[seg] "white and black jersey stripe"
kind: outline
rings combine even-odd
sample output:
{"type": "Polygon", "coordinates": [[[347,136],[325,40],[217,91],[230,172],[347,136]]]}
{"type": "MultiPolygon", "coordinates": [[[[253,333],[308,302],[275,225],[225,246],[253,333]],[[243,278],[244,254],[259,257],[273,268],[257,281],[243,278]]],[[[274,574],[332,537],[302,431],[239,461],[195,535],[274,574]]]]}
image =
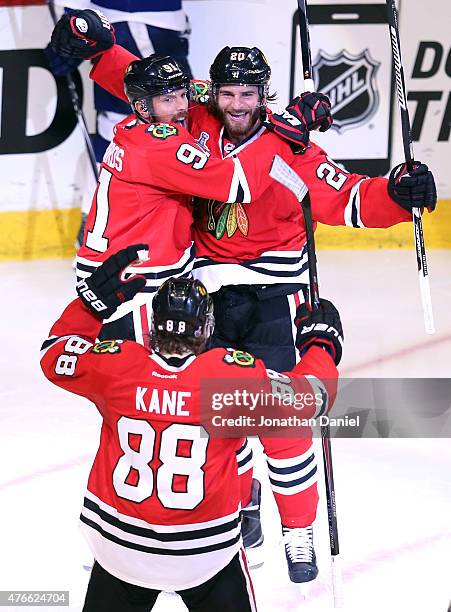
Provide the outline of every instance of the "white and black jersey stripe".
{"type": "Polygon", "coordinates": [[[240,161],[236,156],[232,157],[235,168],[233,174],[228,198],[227,202],[231,203],[235,202],[244,203],[250,203],[251,199],[251,193],[244,170],[240,161]]]}
{"type": "Polygon", "coordinates": [[[291,282],[289,283],[308,284],[308,261],[306,244],[301,251],[265,251],[258,258],[251,260],[244,260],[239,263],[218,262],[206,257],[196,258],[193,270],[193,276],[203,282],[209,292],[213,292],[219,290],[221,286],[243,284],[257,284],[261,285],[291,282]]]}
{"type": "Polygon", "coordinates": [[[312,445],[306,452],[301,455],[285,459],[276,459],[267,457],[268,470],[271,488],[276,493],[284,495],[292,495],[305,490],[317,482],[317,463],[312,445]]]}
{"type": "Polygon", "coordinates": [[[40,360],[44,357],[46,353],[52,346],[58,342],[61,342],[66,340],[73,339],[82,341],[86,348],[86,349],[94,345],[89,342],[84,338],[80,336],[76,335],[66,335],[64,336],[52,336],[45,340],[42,345],[40,351],[40,360]]]}
{"type": "Polygon", "coordinates": [[[134,584],[160,589],[177,590],[197,585],[207,580],[225,566],[241,547],[240,522],[238,508],[235,513],[208,521],[190,524],[157,525],[120,513],[87,490],[80,518],[83,531],[89,542],[95,557],[103,567],[115,575],[134,584]]]}
{"type": "Polygon", "coordinates": [[[360,213],[360,206],[361,202],[360,197],[360,187],[363,182],[368,179],[363,178],[357,183],[351,189],[349,198],[345,208],[344,215],[344,220],[346,225],[351,227],[358,228],[362,228],[366,227],[362,221],[360,213]]]}
{"type": "Polygon", "coordinates": [[[251,447],[247,438],[246,438],[243,445],[236,452],[237,463],[238,471],[238,476],[244,473],[253,467],[253,452],[251,447]]]}

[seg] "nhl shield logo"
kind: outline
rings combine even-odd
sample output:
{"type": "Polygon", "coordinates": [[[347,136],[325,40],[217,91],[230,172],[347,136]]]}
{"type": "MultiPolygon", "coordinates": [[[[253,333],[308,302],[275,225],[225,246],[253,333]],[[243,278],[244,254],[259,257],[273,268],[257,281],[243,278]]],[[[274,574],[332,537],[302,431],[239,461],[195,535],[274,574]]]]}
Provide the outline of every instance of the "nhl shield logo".
{"type": "Polygon", "coordinates": [[[339,132],[357,127],[371,118],[377,109],[379,101],[375,76],[380,64],[372,59],[367,48],[359,55],[353,56],[344,49],[337,56],[330,56],[321,50],[318,55],[313,66],[313,76],[317,89],[329,97],[332,105],[333,122],[332,127],[339,132]]]}

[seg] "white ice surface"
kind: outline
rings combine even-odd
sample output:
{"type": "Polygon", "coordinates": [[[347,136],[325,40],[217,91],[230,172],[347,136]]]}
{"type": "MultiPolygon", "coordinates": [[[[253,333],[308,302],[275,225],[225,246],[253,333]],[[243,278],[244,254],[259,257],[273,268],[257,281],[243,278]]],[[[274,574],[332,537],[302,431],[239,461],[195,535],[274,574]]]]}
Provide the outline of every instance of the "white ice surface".
{"type": "MultiPolygon", "coordinates": [[[[22,589],[58,589],[70,591],[70,608],[37,608],[80,612],[89,575],[82,567],[92,559],[78,531],[78,517],[90,464],[97,447],[100,418],[90,403],[50,385],[42,376],[38,360],[40,344],[73,293],[73,275],[69,261],[5,263],[0,266],[2,307],[0,489],[0,590],[22,589]]],[[[448,440],[338,440],[332,441],[346,610],[446,612],[451,595],[451,446],[448,440]]],[[[333,299],[341,311],[346,337],[341,373],[359,376],[412,376],[451,377],[451,252],[434,250],[429,254],[432,294],[437,333],[429,338],[424,331],[413,252],[348,252],[319,252],[322,296],[333,299]]],[[[314,532],[320,572],[305,600],[288,578],[281,545],[279,520],[267,480],[262,454],[256,452],[256,473],[263,482],[263,524],[265,535],[265,565],[252,573],[260,612],[303,610],[332,610],[329,573],[330,559],[323,485],[319,485],[321,498],[314,532]]],[[[164,595],[154,609],[158,612],[186,610],[176,596],[164,595]]]]}

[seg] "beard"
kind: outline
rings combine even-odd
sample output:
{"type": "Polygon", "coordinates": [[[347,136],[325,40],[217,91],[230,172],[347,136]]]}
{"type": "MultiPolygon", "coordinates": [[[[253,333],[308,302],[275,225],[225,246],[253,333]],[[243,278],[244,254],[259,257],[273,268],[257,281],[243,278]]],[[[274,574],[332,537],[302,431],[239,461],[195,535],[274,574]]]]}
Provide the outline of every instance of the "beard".
{"type": "Polygon", "coordinates": [[[245,112],[247,113],[241,121],[234,121],[230,116],[228,111],[223,111],[222,109],[216,108],[216,112],[218,117],[224,125],[227,135],[231,141],[240,141],[246,138],[253,130],[256,125],[260,120],[261,116],[260,111],[260,106],[251,111],[247,110],[245,112]]]}
{"type": "Polygon", "coordinates": [[[180,125],[186,128],[187,124],[188,111],[181,111],[173,115],[169,115],[163,114],[158,115],[154,112],[152,112],[152,121],[156,122],[176,124],[180,125]]]}

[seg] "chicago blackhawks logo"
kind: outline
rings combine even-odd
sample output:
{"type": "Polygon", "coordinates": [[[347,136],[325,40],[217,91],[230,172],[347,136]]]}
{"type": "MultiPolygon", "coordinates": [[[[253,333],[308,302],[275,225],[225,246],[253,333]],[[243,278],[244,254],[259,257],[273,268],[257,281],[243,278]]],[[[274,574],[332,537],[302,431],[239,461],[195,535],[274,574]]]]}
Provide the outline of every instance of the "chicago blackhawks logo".
{"type": "Polygon", "coordinates": [[[237,230],[244,236],[247,236],[249,231],[249,221],[242,203],[221,203],[210,199],[207,204],[207,212],[208,216],[207,225],[207,230],[219,240],[226,234],[228,238],[231,238],[237,230]]]}
{"type": "Polygon", "coordinates": [[[192,80],[190,84],[190,101],[197,103],[203,104],[207,104],[209,99],[209,82],[201,80],[192,80]]]}
{"type": "Polygon", "coordinates": [[[160,139],[165,139],[171,136],[177,135],[178,131],[176,127],[169,124],[161,123],[156,124],[151,124],[146,131],[154,137],[160,139]]]}
{"type": "Polygon", "coordinates": [[[381,63],[373,61],[367,48],[361,54],[354,56],[343,49],[337,56],[331,56],[321,50],[318,55],[313,66],[313,77],[319,91],[330,97],[334,122],[331,127],[339,132],[359,126],[373,116],[377,109],[379,101],[375,76],[381,63]]]}
{"type": "Polygon", "coordinates": [[[244,351],[231,349],[227,349],[228,353],[224,357],[224,362],[230,365],[237,365],[241,367],[254,367],[255,363],[255,357],[251,354],[244,351]]]}
{"type": "Polygon", "coordinates": [[[94,345],[90,352],[97,354],[112,354],[119,353],[121,350],[120,344],[122,344],[124,340],[105,340],[94,345]]]}

